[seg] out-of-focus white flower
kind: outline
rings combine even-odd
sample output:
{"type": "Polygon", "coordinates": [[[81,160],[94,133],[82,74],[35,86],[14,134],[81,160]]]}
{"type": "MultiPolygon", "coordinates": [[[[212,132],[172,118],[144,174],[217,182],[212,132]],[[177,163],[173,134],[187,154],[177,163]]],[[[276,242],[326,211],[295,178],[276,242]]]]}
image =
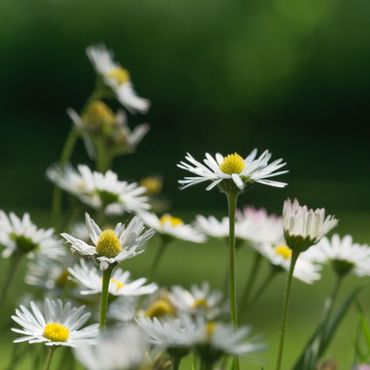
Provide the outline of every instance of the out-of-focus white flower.
{"type": "Polygon", "coordinates": [[[140,98],[136,93],[131,82],[129,72],[118,63],[114,61],[113,53],[107,49],[104,45],[99,45],[95,46],[91,46],[86,49],[87,54],[93,66],[98,74],[102,76],[104,83],[115,93],[117,100],[131,112],[133,113],[137,112],[144,113],[150,108],[150,102],[146,99],[140,98]]]}
{"type": "Polygon", "coordinates": [[[250,207],[245,207],[243,211],[238,210],[236,214],[236,234],[238,238],[253,243],[278,243],[283,237],[283,223],[282,218],[274,215],[269,215],[265,209],[257,209],[250,207]]]}
{"type": "Polygon", "coordinates": [[[32,222],[28,213],[25,213],[21,219],[11,212],[8,216],[5,212],[0,211],[0,246],[5,248],[2,253],[3,258],[9,257],[15,253],[26,254],[30,257],[34,257],[35,254],[43,255],[55,259],[65,255],[65,249],[60,241],[54,235],[54,229],[40,229],[34,224],[32,222]]]}
{"type": "Polygon", "coordinates": [[[196,160],[188,153],[185,158],[189,162],[181,161],[178,167],[196,175],[179,180],[182,189],[204,182],[211,182],[206,190],[212,189],[226,180],[232,181],[238,189],[243,190],[247,184],[251,184],[255,182],[275,187],[285,187],[286,183],[270,180],[270,178],[288,172],[287,170],[278,170],[286,165],[281,158],[270,163],[271,155],[266,149],[257,159],[257,151],[255,148],[245,159],[236,153],[227,155],[226,158],[218,152],[214,157],[207,153],[205,154],[204,165],[196,160]]]}
{"type": "MultiPolygon", "coordinates": [[[[290,266],[292,255],[292,250],[287,246],[283,244],[273,245],[268,243],[264,243],[257,246],[256,250],[268,260],[273,266],[278,267],[284,270],[288,271],[290,266]]],[[[307,252],[303,252],[300,256],[296,263],[293,275],[296,278],[308,284],[312,284],[313,283],[321,278],[321,268],[317,265],[312,262],[306,255],[307,252]]]]}
{"type": "Polygon", "coordinates": [[[147,335],[149,343],[168,349],[177,348],[190,348],[194,343],[195,334],[197,330],[197,328],[193,320],[188,315],[183,315],[178,318],[172,318],[168,317],[160,320],[156,318],[152,318],[141,316],[135,320],[147,335]]]}
{"type": "Polygon", "coordinates": [[[325,214],[325,209],[308,209],[307,206],[300,206],[297,200],[292,201],[289,199],[284,202],[283,212],[284,234],[287,243],[289,247],[300,252],[305,250],[312,245],[317,243],[321,238],[337,225],[337,221],[334,217],[330,215],[326,217],[325,214]]]}
{"type": "MultiPolygon", "coordinates": [[[[158,286],[153,283],[146,285],[144,285],[148,279],[142,278],[131,281],[129,280],[130,274],[128,271],[123,272],[123,270],[119,268],[114,270],[110,279],[108,291],[110,295],[119,296],[138,296],[151,294],[157,290],[158,286]]],[[[76,265],[68,269],[71,276],[80,284],[87,289],[79,291],[83,295],[99,294],[102,290],[102,274],[94,267],[88,266],[84,260],[81,260],[79,265],[76,265]]]]}
{"type": "Polygon", "coordinates": [[[227,238],[229,235],[229,221],[228,217],[224,217],[220,220],[213,216],[206,217],[201,215],[197,215],[194,224],[195,228],[205,235],[209,237],[218,238],[227,238]]]}
{"type": "Polygon", "coordinates": [[[95,346],[79,346],[73,350],[77,358],[87,370],[128,370],[140,368],[147,360],[146,354],[148,350],[148,346],[143,333],[135,324],[128,324],[128,325],[108,331],[99,336],[95,346]]]}
{"type": "Polygon", "coordinates": [[[115,320],[123,323],[135,320],[138,297],[136,296],[121,296],[109,304],[108,313],[108,317],[115,320]]]}
{"type": "Polygon", "coordinates": [[[71,246],[71,250],[83,256],[94,256],[100,264],[100,269],[104,270],[108,268],[110,264],[116,264],[126,259],[134,257],[144,251],[144,244],[156,233],[152,230],[145,230],[143,221],[138,217],[133,218],[126,227],[120,223],[117,224],[114,230],[110,229],[102,231],[86,212],[86,226],[89,231],[89,236],[94,245],[91,245],[66,233],[61,234],[71,246]]]}
{"type": "Polygon", "coordinates": [[[184,223],[182,219],[166,214],[159,218],[155,214],[147,212],[141,212],[140,215],[146,225],[156,231],[161,235],[168,236],[183,240],[199,243],[205,242],[206,239],[204,235],[191,226],[184,223]]]}
{"type": "Polygon", "coordinates": [[[78,165],[78,172],[70,166],[62,167],[56,166],[52,167],[47,170],[47,175],[50,180],[59,187],[77,197],[84,203],[93,208],[98,209],[103,208],[106,215],[119,215],[125,212],[137,213],[150,208],[147,197],[144,194],[146,189],[135,183],[130,183],[118,180],[118,175],[109,169],[105,174],[95,171],[91,171],[87,165],[78,165]]]}
{"type": "Polygon", "coordinates": [[[342,238],[337,234],[334,234],[331,239],[325,237],[317,244],[308,250],[307,253],[308,258],[314,262],[322,265],[331,263],[336,273],[340,275],[344,275],[350,272],[358,276],[370,276],[370,247],[367,245],[362,245],[354,243],[351,236],[347,235],[342,238]]]}
{"type": "Polygon", "coordinates": [[[179,286],[173,286],[170,292],[169,297],[172,304],[179,310],[191,314],[204,316],[208,318],[213,319],[223,311],[223,307],[221,307],[223,295],[220,291],[212,291],[208,282],[204,282],[201,286],[193,285],[189,291],[179,286]]]}
{"type": "Polygon", "coordinates": [[[11,318],[22,327],[20,329],[12,327],[12,331],[24,335],[14,340],[14,344],[26,341],[30,343],[43,343],[48,346],[66,346],[75,347],[85,343],[95,343],[95,339],[98,333],[98,325],[94,324],[82,329],[81,328],[87,321],[90,317],[90,313],[84,313],[84,305],[78,308],[72,307],[70,301],[64,305],[61,300],[52,300],[46,299],[41,309],[33,302],[30,303],[31,310],[22,305],[16,309],[15,314],[11,318]]]}

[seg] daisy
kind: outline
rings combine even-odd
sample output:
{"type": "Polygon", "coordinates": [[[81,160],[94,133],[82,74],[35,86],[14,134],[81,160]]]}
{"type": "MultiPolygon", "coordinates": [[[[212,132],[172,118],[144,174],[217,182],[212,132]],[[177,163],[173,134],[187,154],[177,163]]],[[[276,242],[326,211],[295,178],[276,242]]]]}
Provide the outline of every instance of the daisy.
{"type": "Polygon", "coordinates": [[[292,201],[289,199],[284,202],[283,212],[284,234],[287,243],[289,247],[298,251],[303,251],[320,241],[321,238],[337,225],[337,220],[331,215],[325,217],[325,209],[308,209],[307,206],[300,206],[297,200],[292,201]]]}
{"type": "MultiPolygon", "coordinates": [[[[273,245],[268,243],[264,243],[259,245],[258,252],[266,258],[270,263],[274,267],[275,271],[283,270],[288,271],[290,266],[292,255],[292,250],[287,246],[282,243],[277,245],[273,245]]],[[[312,262],[307,256],[306,253],[302,253],[295,266],[293,274],[294,277],[308,284],[312,284],[313,283],[321,278],[321,268],[317,265],[312,262]]]]}
{"type": "Polygon", "coordinates": [[[143,333],[135,324],[130,324],[112,330],[99,336],[95,346],[79,346],[73,350],[77,358],[87,370],[128,370],[141,368],[148,361],[147,356],[148,346],[143,333]]]}
{"type": "Polygon", "coordinates": [[[174,286],[171,290],[169,297],[170,301],[177,309],[186,313],[205,316],[213,319],[221,313],[223,309],[221,305],[223,298],[223,294],[219,291],[212,291],[208,282],[204,282],[201,286],[193,285],[189,291],[179,286],[174,286]]]}
{"type": "Polygon", "coordinates": [[[6,258],[16,253],[21,255],[25,254],[30,257],[34,257],[37,254],[56,259],[64,255],[65,251],[60,240],[56,239],[53,229],[41,229],[31,222],[29,213],[25,213],[21,219],[12,212],[8,215],[4,212],[0,210],[0,244],[4,249],[1,255],[6,258]]]}
{"type": "Polygon", "coordinates": [[[230,325],[217,322],[208,322],[203,320],[197,323],[198,327],[194,339],[201,357],[207,361],[215,362],[223,355],[243,356],[260,351],[265,347],[263,345],[247,339],[251,333],[251,328],[246,326],[236,329],[235,329],[230,325]]]}
{"type": "Polygon", "coordinates": [[[16,309],[15,314],[11,318],[22,327],[20,329],[12,327],[12,331],[24,335],[14,340],[14,343],[24,342],[35,343],[43,343],[48,346],[65,346],[76,347],[83,343],[95,343],[95,338],[98,333],[97,324],[91,325],[82,329],[81,328],[87,321],[90,317],[90,313],[84,313],[84,305],[78,308],[72,307],[70,302],[63,304],[61,300],[53,300],[45,299],[43,306],[40,308],[33,302],[30,303],[31,310],[22,305],[16,309]]]}
{"type": "Polygon", "coordinates": [[[132,82],[131,83],[129,72],[118,63],[114,61],[113,53],[103,45],[89,46],[86,50],[87,55],[96,71],[102,78],[105,84],[115,93],[117,100],[131,112],[133,113],[137,112],[146,113],[150,106],[149,100],[138,97],[134,90],[132,82]]]}
{"type": "Polygon", "coordinates": [[[78,172],[69,166],[63,167],[54,166],[48,169],[47,173],[48,179],[61,188],[77,197],[84,203],[95,209],[103,209],[107,215],[119,215],[125,212],[129,212],[134,213],[149,209],[148,199],[144,194],[146,189],[136,184],[118,180],[117,174],[109,170],[104,174],[96,171],[91,171],[87,165],[78,165],[78,172]]]}
{"type": "Polygon", "coordinates": [[[250,207],[246,207],[242,210],[238,210],[236,214],[236,234],[238,238],[253,243],[278,243],[283,237],[283,223],[282,218],[277,216],[268,214],[265,209],[257,209],[250,207]]]}
{"type": "Polygon", "coordinates": [[[100,270],[106,270],[110,265],[114,266],[126,259],[134,257],[144,251],[144,244],[156,233],[152,230],[145,230],[144,225],[141,219],[137,217],[133,218],[126,227],[120,223],[117,224],[114,230],[110,229],[102,231],[90,216],[86,212],[85,216],[86,220],[86,226],[89,231],[89,235],[93,245],[91,245],[67,233],[60,234],[71,246],[72,251],[84,256],[88,256],[95,257],[100,266],[100,270]]]}
{"type": "Polygon", "coordinates": [[[370,276],[370,249],[368,245],[361,245],[353,242],[351,235],[345,235],[342,239],[338,234],[334,234],[331,239],[325,237],[316,245],[311,248],[307,251],[308,258],[314,262],[322,265],[330,263],[339,276],[343,276],[350,272],[351,272],[358,276],[370,276]]]}
{"type": "Polygon", "coordinates": [[[286,165],[281,159],[276,160],[269,164],[271,154],[266,150],[257,158],[257,151],[255,148],[244,160],[238,153],[230,154],[225,157],[218,153],[213,157],[207,152],[203,164],[197,161],[188,153],[185,158],[189,162],[181,161],[178,167],[197,175],[190,177],[186,177],[182,180],[178,180],[182,189],[204,182],[210,182],[206,190],[210,190],[227,180],[232,181],[239,190],[243,190],[247,185],[255,182],[276,187],[286,187],[286,183],[270,180],[269,178],[288,172],[287,170],[277,171],[286,165]]]}
{"type": "Polygon", "coordinates": [[[136,321],[146,334],[149,343],[168,349],[189,348],[194,344],[194,338],[197,328],[192,319],[188,315],[183,315],[177,318],[173,318],[167,317],[163,319],[144,317],[146,316],[139,316],[136,321]]]}
{"type": "Polygon", "coordinates": [[[194,222],[194,227],[198,230],[203,234],[209,237],[216,238],[227,238],[229,235],[229,217],[224,217],[220,220],[213,216],[208,216],[208,217],[201,215],[197,215],[194,222]]]}
{"type": "Polygon", "coordinates": [[[112,319],[122,323],[130,322],[134,320],[136,316],[136,312],[138,300],[138,296],[118,296],[116,300],[111,303],[108,310],[108,316],[112,319]]]}
{"type": "Polygon", "coordinates": [[[184,223],[184,221],[180,218],[172,216],[169,214],[165,214],[160,218],[153,213],[146,212],[142,212],[140,215],[146,225],[156,231],[161,235],[183,240],[190,241],[196,243],[202,243],[206,240],[205,236],[198,231],[190,225],[184,223]]]}
{"type": "MultiPolygon", "coordinates": [[[[138,296],[151,294],[157,290],[158,286],[154,283],[146,285],[143,285],[147,282],[145,278],[138,279],[133,281],[129,281],[130,273],[119,268],[115,269],[110,278],[109,286],[108,290],[111,295],[118,296],[138,296]]],[[[68,269],[70,274],[78,283],[87,288],[86,290],[82,290],[79,292],[83,295],[100,294],[102,291],[102,275],[96,268],[88,266],[84,260],[80,260],[80,265],[76,265],[68,269]]]]}
{"type": "Polygon", "coordinates": [[[25,282],[30,285],[36,286],[43,289],[53,290],[57,288],[61,288],[65,287],[68,282],[69,273],[68,272],[68,265],[71,263],[70,258],[66,257],[57,260],[48,258],[43,256],[39,256],[36,260],[32,260],[28,263],[27,270],[25,278],[25,282]]]}

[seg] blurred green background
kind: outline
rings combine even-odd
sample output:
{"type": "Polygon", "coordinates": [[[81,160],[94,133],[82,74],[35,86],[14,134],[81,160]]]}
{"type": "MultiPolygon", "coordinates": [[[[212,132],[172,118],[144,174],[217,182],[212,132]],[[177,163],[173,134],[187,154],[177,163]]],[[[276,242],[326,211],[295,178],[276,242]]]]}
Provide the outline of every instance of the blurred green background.
{"type": "MultiPolygon", "coordinates": [[[[165,191],[178,213],[191,217],[195,213],[225,212],[224,199],[215,191],[205,194],[202,186],[178,192],[177,180],[185,174],[175,167],[187,151],[200,158],[206,151],[228,153],[236,151],[243,155],[255,148],[272,150],[273,158],[283,157],[288,163],[290,174],[283,176],[290,185],[282,190],[259,186],[243,196],[242,202],[267,207],[270,211],[279,212],[286,196],[296,197],[313,207],[325,206],[340,218],[339,233],[352,232],[358,242],[370,242],[369,168],[370,72],[370,2],[366,0],[252,0],[248,1],[216,0],[156,0],[107,0],[103,1],[59,0],[1,0],[0,5],[0,102],[1,110],[0,139],[1,157],[0,207],[7,210],[14,209],[20,212],[31,210],[42,223],[50,203],[52,189],[45,178],[45,169],[57,159],[71,124],[66,114],[66,107],[81,108],[94,85],[94,72],[85,54],[87,45],[102,42],[115,51],[116,58],[129,69],[138,94],[153,101],[149,115],[129,116],[129,125],[149,121],[152,129],[135,154],[115,160],[114,169],[125,179],[137,179],[146,175],[163,174],[165,181],[165,191]]],[[[188,283],[209,278],[219,287],[224,255],[223,248],[208,245],[204,247],[186,246],[172,249],[164,261],[158,277],[161,282],[188,283]]],[[[292,361],[317,319],[331,279],[311,288],[298,283],[294,291],[287,358],[292,361]]],[[[252,313],[251,320],[272,344],[277,333],[282,285],[281,281],[275,285],[259,310],[252,313]]],[[[350,365],[356,318],[354,313],[331,351],[345,362],[344,370],[350,365]]],[[[137,274],[145,273],[145,262],[151,258],[151,251],[131,266],[137,274]]],[[[74,157],[74,163],[88,162],[81,142],[74,157]]],[[[241,271],[245,273],[248,257],[240,257],[241,271]]],[[[275,348],[273,343],[266,357],[272,360],[275,348]]]]}

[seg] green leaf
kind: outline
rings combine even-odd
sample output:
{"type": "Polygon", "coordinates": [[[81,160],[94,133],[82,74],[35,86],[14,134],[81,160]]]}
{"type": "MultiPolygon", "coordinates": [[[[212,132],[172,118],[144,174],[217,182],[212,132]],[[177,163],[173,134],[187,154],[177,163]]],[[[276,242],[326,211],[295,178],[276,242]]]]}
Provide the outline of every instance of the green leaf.
{"type": "Polygon", "coordinates": [[[344,300],[342,304],[326,322],[321,322],[305,346],[303,351],[293,368],[293,370],[314,370],[316,367],[320,359],[331,342],[338,327],[348,311],[350,307],[360,290],[361,289],[356,289],[344,300]]]}

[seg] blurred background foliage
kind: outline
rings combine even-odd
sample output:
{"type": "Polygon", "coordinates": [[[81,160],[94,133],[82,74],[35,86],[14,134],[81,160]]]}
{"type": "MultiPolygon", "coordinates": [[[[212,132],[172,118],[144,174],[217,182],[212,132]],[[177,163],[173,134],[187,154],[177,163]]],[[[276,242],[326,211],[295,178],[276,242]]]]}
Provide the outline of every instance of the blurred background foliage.
{"type": "MultiPolygon", "coordinates": [[[[332,210],[369,211],[368,192],[370,181],[369,161],[370,33],[370,2],[363,0],[349,1],[339,0],[255,0],[247,1],[225,0],[155,0],[107,0],[103,1],[81,0],[2,0],[0,4],[0,47],[1,115],[0,136],[2,180],[0,186],[0,203],[2,207],[48,207],[52,188],[45,180],[44,169],[57,159],[71,123],[65,113],[68,106],[80,109],[93,87],[95,75],[85,54],[86,45],[102,42],[115,51],[118,60],[129,69],[139,95],[152,99],[152,108],[148,115],[129,117],[131,126],[144,121],[151,123],[151,132],[140,146],[136,155],[122,158],[115,162],[115,170],[126,178],[133,179],[152,174],[164,174],[165,189],[177,209],[221,209],[224,200],[215,192],[206,196],[201,189],[178,193],[176,180],[184,174],[175,167],[187,150],[199,157],[206,151],[227,153],[237,151],[244,155],[254,147],[271,150],[274,158],[282,157],[287,160],[290,174],[285,177],[290,186],[283,191],[259,187],[245,197],[246,201],[278,211],[286,196],[296,196],[313,206],[327,206],[332,210]]],[[[87,161],[81,145],[74,159],[75,163],[87,161]]]]}

